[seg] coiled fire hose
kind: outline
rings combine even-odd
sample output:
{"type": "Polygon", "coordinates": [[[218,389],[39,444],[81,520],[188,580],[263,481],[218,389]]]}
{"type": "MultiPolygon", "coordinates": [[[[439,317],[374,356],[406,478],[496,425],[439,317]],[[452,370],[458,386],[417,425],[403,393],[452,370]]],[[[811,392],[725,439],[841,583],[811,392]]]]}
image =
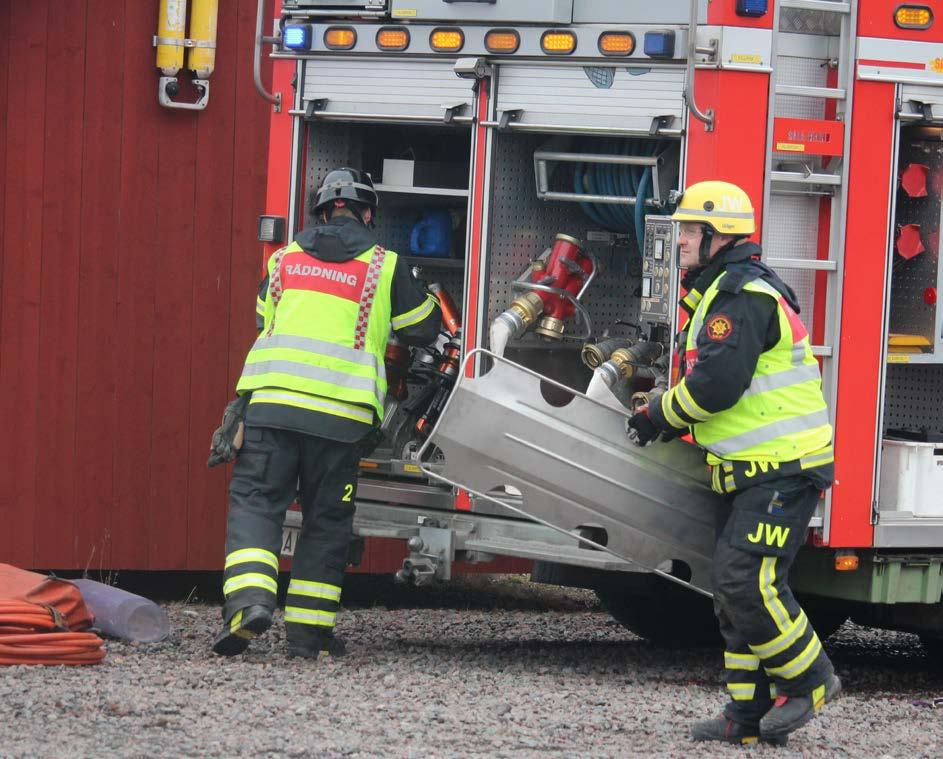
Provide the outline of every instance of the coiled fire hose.
{"type": "Polygon", "coordinates": [[[20,600],[0,599],[0,665],[84,665],[99,663],[105,656],[102,639],[93,633],[68,631],[61,615],[53,608],[20,600]]]}

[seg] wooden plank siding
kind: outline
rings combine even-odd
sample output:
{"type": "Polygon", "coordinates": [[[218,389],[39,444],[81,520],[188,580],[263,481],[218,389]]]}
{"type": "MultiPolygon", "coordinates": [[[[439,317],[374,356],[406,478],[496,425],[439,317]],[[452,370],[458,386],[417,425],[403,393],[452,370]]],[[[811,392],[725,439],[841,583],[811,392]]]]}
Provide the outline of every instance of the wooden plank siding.
{"type": "MultiPolygon", "coordinates": [[[[208,107],[200,113],[159,107],[152,37],[156,30],[158,3],[135,0],[0,0],[0,421],[0,561],[36,568],[221,569],[225,528],[227,471],[206,469],[207,447],[254,333],[254,306],[262,247],[255,239],[257,215],[264,210],[269,105],[254,91],[252,66],[256,0],[230,0],[219,5],[217,60],[208,107]]],[[[263,58],[263,80],[270,79],[271,63],[263,58]]]]}

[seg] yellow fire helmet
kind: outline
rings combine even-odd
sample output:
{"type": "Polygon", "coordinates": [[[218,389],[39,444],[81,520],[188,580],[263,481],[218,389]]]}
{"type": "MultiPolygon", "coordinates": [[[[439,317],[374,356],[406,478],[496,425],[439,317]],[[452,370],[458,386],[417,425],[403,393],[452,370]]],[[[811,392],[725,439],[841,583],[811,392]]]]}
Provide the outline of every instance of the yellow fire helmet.
{"type": "Polygon", "coordinates": [[[756,229],[753,206],[749,197],[741,188],[731,183],[720,181],[702,181],[694,184],[685,189],[671,218],[679,222],[700,222],[706,224],[721,234],[740,236],[752,235],[756,229]]]}

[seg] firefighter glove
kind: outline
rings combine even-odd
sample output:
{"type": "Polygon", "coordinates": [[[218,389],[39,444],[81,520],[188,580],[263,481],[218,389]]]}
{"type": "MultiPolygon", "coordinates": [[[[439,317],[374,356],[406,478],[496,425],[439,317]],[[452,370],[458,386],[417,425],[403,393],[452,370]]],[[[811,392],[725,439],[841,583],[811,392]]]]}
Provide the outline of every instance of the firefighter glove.
{"type": "Polygon", "coordinates": [[[228,463],[235,460],[242,445],[244,434],[244,421],[251,394],[243,394],[226,405],[221,426],[214,431],[211,442],[208,466],[211,468],[223,463],[228,463]]]}
{"type": "Polygon", "coordinates": [[[638,446],[642,447],[647,445],[658,437],[660,431],[652,420],[649,414],[647,405],[639,409],[628,421],[628,432],[629,436],[638,446]]]}

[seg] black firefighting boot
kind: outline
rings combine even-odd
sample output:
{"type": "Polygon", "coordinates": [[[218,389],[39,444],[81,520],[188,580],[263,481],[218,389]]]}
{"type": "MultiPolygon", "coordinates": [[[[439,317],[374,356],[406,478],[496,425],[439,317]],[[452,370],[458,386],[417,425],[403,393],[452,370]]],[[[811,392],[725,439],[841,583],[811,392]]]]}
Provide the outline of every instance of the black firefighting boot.
{"type": "Polygon", "coordinates": [[[723,716],[714,719],[702,721],[694,724],[691,734],[692,739],[696,741],[718,741],[741,745],[755,744],[759,741],[776,745],[785,745],[788,737],[774,738],[761,736],[759,723],[746,724],[740,723],[723,716]]]}
{"type": "Polygon", "coordinates": [[[335,636],[332,632],[318,631],[314,636],[306,636],[302,639],[288,639],[288,656],[314,659],[335,658],[344,656],[346,652],[346,645],[344,639],[335,636]]]}
{"type": "Polygon", "coordinates": [[[826,683],[814,689],[811,694],[799,696],[780,696],[776,698],[774,705],[760,721],[760,731],[763,739],[784,738],[810,721],[822,708],[824,704],[836,699],[841,690],[841,681],[836,675],[830,674],[826,683]]]}
{"type": "Polygon", "coordinates": [[[225,656],[233,656],[243,653],[248,647],[250,640],[265,632],[271,627],[273,619],[272,611],[262,605],[253,605],[237,611],[225,625],[214,641],[213,652],[225,656]]]}

